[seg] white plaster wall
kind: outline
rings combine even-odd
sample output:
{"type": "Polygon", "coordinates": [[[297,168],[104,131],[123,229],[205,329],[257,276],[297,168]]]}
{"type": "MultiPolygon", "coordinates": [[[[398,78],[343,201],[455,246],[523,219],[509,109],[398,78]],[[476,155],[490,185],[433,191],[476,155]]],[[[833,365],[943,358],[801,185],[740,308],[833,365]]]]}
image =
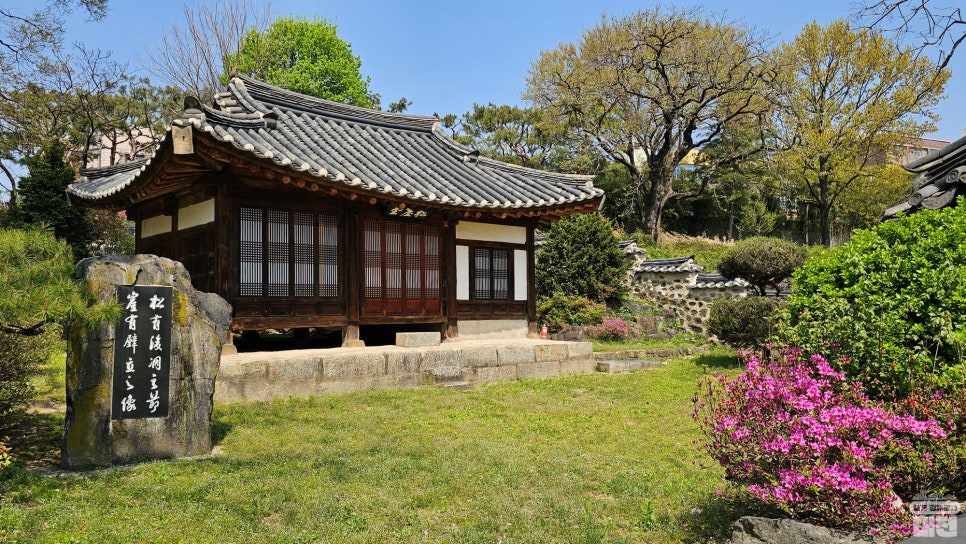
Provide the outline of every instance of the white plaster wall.
{"type": "Polygon", "coordinates": [[[213,198],[200,203],[184,207],[178,210],[178,229],[182,230],[209,223],[214,222],[215,218],[215,202],[213,198]]]}
{"type": "Polygon", "coordinates": [[[527,300],[527,254],[526,250],[514,250],[513,256],[514,262],[514,300],[527,300]]]}
{"type": "Polygon", "coordinates": [[[469,246],[456,245],[456,288],[457,300],[470,300],[470,279],[469,246]]]}
{"type": "Polygon", "coordinates": [[[526,244],[526,228],[522,227],[482,223],[468,222],[460,221],[456,226],[456,239],[490,241],[507,243],[526,244]]]}
{"type": "Polygon", "coordinates": [[[152,236],[171,232],[172,228],[172,217],[168,215],[161,215],[145,219],[141,223],[141,237],[146,238],[152,236]]]}
{"type": "Polygon", "coordinates": [[[459,336],[452,340],[474,340],[492,338],[527,338],[528,334],[528,322],[524,319],[507,319],[505,320],[460,320],[458,324],[459,336]]]}

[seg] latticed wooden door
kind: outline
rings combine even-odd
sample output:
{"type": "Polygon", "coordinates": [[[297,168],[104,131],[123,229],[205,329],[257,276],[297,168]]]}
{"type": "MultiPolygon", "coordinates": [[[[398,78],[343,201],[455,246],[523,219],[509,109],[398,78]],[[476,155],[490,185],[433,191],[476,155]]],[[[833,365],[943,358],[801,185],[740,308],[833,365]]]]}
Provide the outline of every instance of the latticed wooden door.
{"type": "Polygon", "coordinates": [[[423,316],[442,315],[441,263],[441,235],[439,226],[397,222],[368,218],[363,220],[363,293],[362,312],[364,316],[423,316]]]}

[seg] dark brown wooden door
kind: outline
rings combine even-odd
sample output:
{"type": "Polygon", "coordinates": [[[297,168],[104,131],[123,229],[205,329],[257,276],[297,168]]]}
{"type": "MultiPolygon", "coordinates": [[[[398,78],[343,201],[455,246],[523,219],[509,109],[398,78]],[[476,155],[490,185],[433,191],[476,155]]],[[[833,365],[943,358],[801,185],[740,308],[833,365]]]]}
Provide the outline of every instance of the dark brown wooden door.
{"type": "Polygon", "coordinates": [[[398,222],[368,218],[363,220],[363,282],[362,317],[385,316],[437,316],[442,314],[441,263],[441,234],[439,226],[398,222]]]}

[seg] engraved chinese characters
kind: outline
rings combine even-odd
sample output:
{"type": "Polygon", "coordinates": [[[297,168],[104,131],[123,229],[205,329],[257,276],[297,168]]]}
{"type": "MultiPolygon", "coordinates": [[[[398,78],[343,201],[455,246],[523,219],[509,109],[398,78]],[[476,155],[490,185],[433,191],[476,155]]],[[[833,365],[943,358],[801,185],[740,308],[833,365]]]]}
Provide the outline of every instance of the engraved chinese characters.
{"type": "Polygon", "coordinates": [[[172,288],[160,286],[121,286],[117,287],[118,300],[123,307],[122,320],[117,324],[114,358],[114,370],[112,404],[112,419],[117,420],[168,416],[168,406],[172,313],[172,288]]]}

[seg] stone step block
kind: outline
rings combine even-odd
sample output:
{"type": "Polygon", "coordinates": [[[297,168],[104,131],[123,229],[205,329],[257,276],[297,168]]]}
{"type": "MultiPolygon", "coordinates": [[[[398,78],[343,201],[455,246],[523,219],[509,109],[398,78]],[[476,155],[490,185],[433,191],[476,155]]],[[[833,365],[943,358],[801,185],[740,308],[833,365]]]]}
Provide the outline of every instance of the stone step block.
{"type": "Polygon", "coordinates": [[[396,333],[396,346],[406,348],[411,348],[437,346],[441,345],[441,336],[439,332],[407,332],[405,333],[396,333]]]}
{"type": "Polygon", "coordinates": [[[597,361],[597,371],[609,373],[631,372],[640,370],[660,368],[666,364],[663,360],[638,360],[630,359],[628,360],[619,360],[597,361]]]}
{"type": "Polygon", "coordinates": [[[463,367],[457,366],[440,366],[429,371],[430,373],[436,381],[456,380],[462,378],[464,374],[463,367]]]}
{"type": "Polygon", "coordinates": [[[467,390],[472,389],[472,383],[465,381],[457,381],[453,382],[448,382],[436,384],[438,387],[442,387],[455,390],[467,390]]]}

